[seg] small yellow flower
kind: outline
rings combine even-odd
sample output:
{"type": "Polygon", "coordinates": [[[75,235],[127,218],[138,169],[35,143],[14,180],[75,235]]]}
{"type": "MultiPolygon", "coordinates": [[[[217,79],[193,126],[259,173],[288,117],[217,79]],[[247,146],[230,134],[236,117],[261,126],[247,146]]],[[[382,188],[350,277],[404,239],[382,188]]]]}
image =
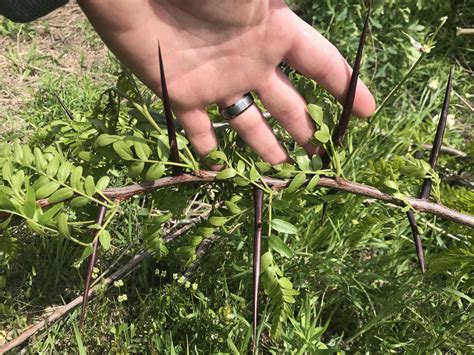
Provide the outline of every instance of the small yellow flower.
{"type": "Polygon", "coordinates": [[[118,288],[124,286],[123,280],[119,279],[121,280],[114,281],[114,286],[118,288]]]}
{"type": "Polygon", "coordinates": [[[118,298],[118,302],[122,303],[128,300],[127,294],[121,294],[123,295],[119,295],[118,298]]]}

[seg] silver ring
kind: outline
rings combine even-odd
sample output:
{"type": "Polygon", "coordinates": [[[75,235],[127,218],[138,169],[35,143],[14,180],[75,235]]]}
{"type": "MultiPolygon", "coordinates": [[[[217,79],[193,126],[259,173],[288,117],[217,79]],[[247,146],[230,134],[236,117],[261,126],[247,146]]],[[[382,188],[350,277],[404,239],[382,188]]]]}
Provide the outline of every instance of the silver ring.
{"type": "Polygon", "coordinates": [[[220,109],[220,113],[224,119],[229,120],[234,118],[238,116],[248,109],[254,102],[251,94],[247,93],[232,105],[226,108],[222,109],[220,109]]]}

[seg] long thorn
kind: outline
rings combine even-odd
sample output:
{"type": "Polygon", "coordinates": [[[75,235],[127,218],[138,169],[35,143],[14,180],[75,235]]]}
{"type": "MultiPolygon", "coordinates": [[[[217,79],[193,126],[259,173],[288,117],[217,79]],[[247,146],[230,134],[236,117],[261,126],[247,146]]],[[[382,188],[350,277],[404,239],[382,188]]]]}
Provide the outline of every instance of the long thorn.
{"type": "MultiPolygon", "coordinates": [[[[89,259],[89,262],[86,277],[84,284],[84,288],[82,304],[80,319],[80,325],[82,326],[84,321],[89,295],[89,291],[91,282],[92,274],[97,258],[98,244],[98,238],[94,238],[95,240],[93,246],[93,250],[91,255],[89,259]]],[[[104,205],[99,205],[96,217],[96,223],[101,226],[103,225],[106,208],[104,205]]]]}
{"type": "Polygon", "coordinates": [[[253,297],[252,301],[253,307],[253,352],[255,353],[258,342],[257,335],[258,321],[258,298],[261,266],[260,262],[261,254],[262,225],[263,203],[263,191],[255,186],[253,191],[255,218],[254,243],[253,250],[253,297]]]}
{"type": "MultiPolygon", "coordinates": [[[[361,62],[365,40],[368,28],[368,24],[371,10],[372,1],[369,1],[368,8],[362,32],[360,37],[359,44],[353,67],[353,71],[351,77],[343,108],[338,124],[333,133],[332,139],[335,147],[341,146],[343,138],[347,129],[351,115],[356,92],[361,62]]],[[[325,150],[321,150],[319,154],[323,163],[323,168],[328,168],[330,161],[329,153],[325,150]]],[[[328,208],[328,203],[324,201],[321,218],[321,225],[324,224],[328,208]]],[[[334,194],[334,191],[330,191],[329,194],[334,194]]]]}
{"type": "MultiPolygon", "coordinates": [[[[353,67],[353,70],[345,99],[342,112],[338,123],[333,133],[332,138],[335,147],[340,147],[350,121],[351,116],[356,93],[362,57],[368,26],[370,15],[372,2],[369,0],[368,8],[362,32],[360,38],[356,56],[353,67]]],[[[324,150],[321,155],[323,162],[323,166],[327,167],[330,162],[329,154],[324,150]]]]}
{"type": "Polygon", "coordinates": [[[59,96],[59,95],[54,92],[51,94],[53,94],[60,104],[62,108],[63,109],[70,120],[74,120],[73,114],[71,112],[64,103],[59,96]]]}
{"type": "MultiPolygon", "coordinates": [[[[453,69],[451,69],[449,75],[445,93],[443,105],[434,141],[430,155],[429,163],[432,169],[435,168],[441,147],[445,129],[449,107],[450,95],[452,87],[452,79],[453,69]]],[[[418,262],[418,263],[423,274],[425,272],[424,257],[424,253],[422,245],[421,237],[419,233],[415,216],[412,210],[408,210],[407,215],[412,232],[414,240],[418,262]]],[[[420,199],[428,201],[431,190],[432,184],[431,178],[426,178],[423,182],[420,199]]]]}
{"type": "MultiPolygon", "coordinates": [[[[158,52],[159,58],[160,72],[163,101],[164,110],[166,119],[169,142],[172,161],[176,163],[180,162],[177,142],[176,131],[168,92],[161,50],[160,44],[158,42],[158,52]]],[[[173,175],[179,175],[183,173],[181,167],[173,166],[173,175]]]]}
{"type": "Polygon", "coordinates": [[[342,141],[348,126],[352,112],[354,102],[356,93],[359,74],[363,50],[366,36],[368,28],[368,24],[371,10],[371,0],[369,3],[367,12],[362,32],[360,37],[359,44],[356,56],[353,67],[353,71],[350,82],[343,109],[338,125],[335,130],[333,134],[333,141],[336,147],[342,145],[342,141]]]}
{"type": "Polygon", "coordinates": [[[408,210],[406,214],[407,214],[407,216],[412,233],[415,246],[416,253],[418,262],[418,264],[422,273],[426,272],[425,271],[424,251],[423,248],[421,238],[419,233],[415,216],[412,210],[408,210]]]}
{"type": "MultiPolygon", "coordinates": [[[[444,98],[443,105],[435,137],[430,155],[429,163],[432,169],[434,169],[436,165],[441,148],[446,125],[449,107],[451,88],[452,90],[452,79],[453,69],[451,68],[449,75],[444,98]]],[[[430,194],[432,182],[430,178],[426,178],[423,183],[422,190],[420,197],[422,199],[428,199],[430,194]]]]}

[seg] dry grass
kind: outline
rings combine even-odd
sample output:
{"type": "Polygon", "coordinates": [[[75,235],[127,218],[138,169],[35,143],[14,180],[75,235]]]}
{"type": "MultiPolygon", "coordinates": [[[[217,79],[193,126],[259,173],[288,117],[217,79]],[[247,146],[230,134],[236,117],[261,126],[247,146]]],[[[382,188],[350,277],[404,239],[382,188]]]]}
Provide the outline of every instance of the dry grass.
{"type": "Polygon", "coordinates": [[[77,75],[85,71],[95,79],[99,79],[106,74],[99,71],[100,63],[107,59],[108,51],[93,30],[82,12],[76,3],[72,3],[31,24],[17,25],[7,34],[0,37],[0,100],[0,136],[12,131],[26,129],[27,123],[23,116],[26,105],[33,100],[41,85],[41,78],[45,73],[57,78],[77,75]]]}

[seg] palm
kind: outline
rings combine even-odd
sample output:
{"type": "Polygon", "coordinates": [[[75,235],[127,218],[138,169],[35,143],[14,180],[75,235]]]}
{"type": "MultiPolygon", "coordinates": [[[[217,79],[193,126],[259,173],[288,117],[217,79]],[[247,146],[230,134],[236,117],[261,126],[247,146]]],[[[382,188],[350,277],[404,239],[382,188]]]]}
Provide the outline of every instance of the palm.
{"type": "MultiPolygon", "coordinates": [[[[334,47],[289,10],[282,0],[243,0],[239,2],[231,0],[142,0],[138,1],[118,0],[81,0],[81,5],[102,38],[115,54],[149,87],[159,95],[161,90],[157,49],[158,39],[162,48],[169,92],[175,111],[199,154],[204,155],[217,144],[214,133],[205,117],[205,106],[214,103],[224,106],[230,105],[245,92],[255,91],[266,107],[308,152],[313,151],[309,141],[314,131],[312,123],[307,116],[304,101],[277,68],[278,63],[285,60],[302,72],[318,81],[339,99],[343,97],[350,75],[350,69],[334,47]]],[[[254,149],[265,159],[271,162],[285,161],[286,155],[274,137],[270,139],[271,131],[261,118],[252,120],[239,117],[231,122],[233,126],[254,149]],[[255,138],[264,145],[264,149],[254,144],[255,138]],[[271,150],[273,157],[264,156],[271,150]],[[250,138],[249,130],[256,134],[250,138]]],[[[354,110],[356,114],[367,117],[373,110],[373,98],[364,86],[356,99],[354,110]]]]}

